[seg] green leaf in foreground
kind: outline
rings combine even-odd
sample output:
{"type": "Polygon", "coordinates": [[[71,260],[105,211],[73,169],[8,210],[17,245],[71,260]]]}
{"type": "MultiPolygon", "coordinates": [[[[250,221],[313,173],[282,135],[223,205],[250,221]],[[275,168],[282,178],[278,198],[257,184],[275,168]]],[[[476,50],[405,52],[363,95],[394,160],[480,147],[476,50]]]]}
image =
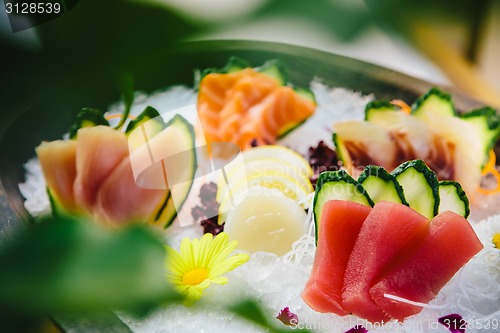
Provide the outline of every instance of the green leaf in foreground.
{"type": "MultiPolygon", "coordinates": [[[[144,315],[160,304],[182,304],[182,298],[167,282],[164,275],[164,263],[165,249],[161,241],[145,226],[134,225],[117,229],[105,228],[93,222],[68,216],[44,218],[36,225],[20,236],[15,243],[0,252],[0,319],[7,331],[26,331],[28,323],[35,323],[47,313],[55,314],[56,318],[71,321],[75,318],[95,318],[101,323],[113,323],[110,309],[123,311],[135,316],[144,315]]],[[[272,316],[268,316],[259,302],[254,300],[243,300],[227,308],[231,312],[272,332],[311,332],[293,327],[280,327],[281,323],[272,316]]]]}
{"type": "Polygon", "coordinates": [[[264,314],[261,309],[256,302],[249,300],[245,300],[230,306],[230,310],[241,317],[245,319],[255,323],[259,325],[267,324],[267,320],[264,314]]]}
{"type": "Polygon", "coordinates": [[[165,282],[163,271],[164,251],[163,245],[146,227],[132,226],[117,230],[107,229],[89,221],[84,221],[69,217],[46,218],[16,241],[13,245],[0,253],[0,266],[2,270],[0,277],[0,307],[4,308],[49,312],[73,308],[85,310],[93,310],[115,308],[138,313],[143,313],[159,303],[167,301],[177,302],[181,299],[165,282]]]}

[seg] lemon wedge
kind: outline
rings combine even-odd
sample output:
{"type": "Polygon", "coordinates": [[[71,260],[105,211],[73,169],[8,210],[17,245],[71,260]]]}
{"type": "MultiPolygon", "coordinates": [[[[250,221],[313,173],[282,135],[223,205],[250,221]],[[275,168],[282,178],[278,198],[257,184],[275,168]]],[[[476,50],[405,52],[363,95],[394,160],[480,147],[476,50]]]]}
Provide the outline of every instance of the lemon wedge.
{"type": "MultiPolygon", "coordinates": [[[[301,187],[300,192],[304,192],[309,193],[313,191],[313,188],[308,175],[305,171],[298,168],[294,165],[288,162],[274,158],[265,158],[263,159],[254,160],[231,169],[227,175],[228,184],[230,184],[229,188],[234,183],[239,183],[246,178],[248,180],[271,175],[284,178],[290,180],[298,186],[301,187]]],[[[216,200],[220,202],[227,194],[227,185],[221,175],[218,180],[218,190],[216,200]]]]}
{"type": "Polygon", "coordinates": [[[270,158],[273,159],[277,159],[291,164],[296,166],[300,170],[308,177],[312,177],[313,171],[308,162],[299,154],[291,149],[282,146],[276,145],[267,145],[265,146],[259,146],[248,150],[243,153],[244,157],[245,163],[248,163],[254,160],[270,158]]]}
{"type": "Polygon", "coordinates": [[[234,209],[235,202],[235,198],[242,194],[246,194],[248,189],[256,186],[278,190],[291,200],[303,203],[303,208],[307,208],[307,196],[314,191],[310,179],[312,174],[312,170],[308,163],[302,156],[290,149],[281,146],[273,145],[267,146],[259,146],[243,152],[241,155],[243,163],[234,163],[226,166],[224,174],[220,174],[217,183],[218,187],[216,199],[220,204],[218,221],[220,225],[226,220],[228,212],[234,209]]]}
{"type": "Polygon", "coordinates": [[[231,182],[224,195],[221,195],[221,204],[219,208],[219,223],[221,224],[225,219],[228,211],[232,209],[233,202],[241,193],[245,193],[248,189],[257,186],[263,187],[280,191],[283,194],[295,202],[302,202],[303,204],[302,208],[307,208],[308,204],[307,200],[305,200],[311,191],[305,190],[295,179],[278,174],[268,173],[261,175],[254,175],[241,180],[238,182],[232,183],[231,182]],[[233,198],[231,200],[230,194],[233,198]]]}

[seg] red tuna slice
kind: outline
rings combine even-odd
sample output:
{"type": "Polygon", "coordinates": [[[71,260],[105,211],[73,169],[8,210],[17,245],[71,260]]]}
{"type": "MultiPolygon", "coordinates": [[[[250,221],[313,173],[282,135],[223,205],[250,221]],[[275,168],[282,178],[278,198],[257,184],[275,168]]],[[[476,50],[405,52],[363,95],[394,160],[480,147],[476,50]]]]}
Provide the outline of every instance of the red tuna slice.
{"type": "Polygon", "coordinates": [[[76,153],[76,142],[72,140],[68,141],[56,140],[58,141],[44,142],[35,149],[42,168],[47,185],[55,199],[61,204],[63,208],[70,212],[74,212],[76,208],[73,192],[73,186],[76,176],[76,167],[75,163],[76,153]]]}
{"type": "Polygon", "coordinates": [[[74,185],[74,193],[76,204],[91,212],[96,199],[98,190],[101,185],[104,181],[118,165],[128,153],[128,145],[126,135],[122,132],[111,128],[107,126],[98,126],[79,129],[77,136],[76,159],[76,179],[74,185]]]}
{"type": "Polygon", "coordinates": [[[396,203],[381,201],[375,205],[362,227],[351,254],[344,277],[344,288],[342,296],[342,304],[345,310],[373,322],[380,322],[390,320],[389,316],[382,311],[372,299],[369,292],[371,287],[386,270],[396,256],[404,257],[406,251],[411,250],[410,241],[427,227],[428,219],[407,206],[396,203]]]}
{"type": "Polygon", "coordinates": [[[320,229],[314,264],[311,275],[305,287],[302,297],[309,306],[316,311],[321,312],[332,312],[339,315],[347,315],[341,304],[341,298],[343,285],[344,275],[349,258],[363,223],[372,209],[364,205],[354,202],[338,200],[332,200],[327,202],[324,206],[320,225],[323,227],[320,229]]]}
{"type": "Polygon", "coordinates": [[[400,261],[398,265],[393,268],[390,273],[372,287],[370,291],[372,298],[380,308],[391,316],[399,320],[418,313],[422,311],[422,307],[411,305],[384,297],[384,293],[423,303],[427,303],[431,301],[448,281],[453,277],[455,273],[484,247],[481,243],[467,220],[463,216],[447,211],[440,214],[430,221],[429,228],[425,236],[415,252],[404,261],[400,261]]]}
{"type": "Polygon", "coordinates": [[[100,188],[97,195],[96,205],[94,209],[94,213],[97,220],[114,223],[122,223],[132,221],[146,221],[156,208],[163,200],[168,190],[148,189],[138,186],[134,178],[130,159],[127,155],[122,161],[113,171],[109,177],[104,182],[100,188]]]}

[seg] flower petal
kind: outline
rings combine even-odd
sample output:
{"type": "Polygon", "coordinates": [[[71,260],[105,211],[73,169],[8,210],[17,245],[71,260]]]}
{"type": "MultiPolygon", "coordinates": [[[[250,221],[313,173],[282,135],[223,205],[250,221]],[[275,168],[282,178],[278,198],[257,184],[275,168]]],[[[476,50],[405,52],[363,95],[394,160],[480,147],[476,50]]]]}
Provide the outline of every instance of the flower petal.
{"type": "Polygon", "coordinates": [[[249,256],[245,254],[237,254],[229,258],[229,256],[238,243],[234,241],[229,242],[227,233],[222,232],[214,238],[212,234],[208,233],[204,235],[201,239],[194,239],[184,238],[181,242],[179,253],[170,247],[166,247],[167,256],[165,261],[166,277],[169,282],[173,284],[178,291],[185,296],[184,304],[188,306],[191,305],[202,297],[203,290],[207,288],[212,283],[221,284],[226,284],[229,280],[222,275],[249,260],[249,256]],[[192,271],[198,271],[201,270],[208,270],[208,277],[200,283],[196,285],[188,285],[184,280],[185,275],[192,271]]]}
{"type": "Polygon", "coordinates": [[[241,265],[249,260],[249,256],[246,254],[237,254],[220,262],[218,262],[210,269],[209,274],[209,278],[213,279],[218,276],[230,271],[241,265]]]}
{"type": "Polygon", "coordinates": [[[210,253],[209,253],[211,246],[213,242],[213,235],[209,233],[206,233],[201,239],[197,261],[197,264],[199,268],[209,268],[208,264],[210,257],[210,253]]]}
{"type": "Polygon", "coordinates": [[[289,307],[284,307],[279,313],[276,317],[279,320],[284,324],[290,326],[298,323],[298,315],[290,311],[289,307]]]}
{"type": "Polygon", "coordinates": [[[223,251],[224,247],[226,246],[228,237],[226,233],[222,232],[215,237],[209,247],[207,257],[208,261],[207,265],[210,266],[213,261],[215,257],[217,257],[220,252],[223,251]]]}
{"type": "Polygon", "coordinates": [[[171,283],[170,284],[174,285],[175,287],[185,285],[185,284],[182,279],[182,278],[175,276],[176,277],[171,276],[167,276],[167,281],[171,283]]]}
{"type": "Polygon", "coordinates": [[[213,279],[211,279],[211,282],[216,284],[223,285],[228,283],[228,279],[226,277],[220,276],[218,277],[217,277],[213,279]]]}
{"type": "Polygon", "coordinates": [[[180,248],[180,254],[182,258],[186,265],[186,271],[189,271],[195,269],[193,258],[192,244],[190,239],[188,238],[184,238],[181,243],[180,248]]]}
{"type": "MultiPolygon", "coordinates": [[[[233,242],[229,242],[229,243],[225,242],[224,247],[218,249],[218,252],[213,254],[213,255],[210,261],[209,266],[211,266],[218,262],[223,260],[228,257],[235,248],[237,246],[237,242],[235,241],[231,241],[233,242]]],[[[225,239],[227,242],[227,233],[225,239]]],[[[217,236],[218,238],[222,233],[217,236]]]]}
{"type": "Polygon", "coordinates": [[[210,279],[205,279],[204,281],[197,285],[197,287],[201,289],[201,290],[205,289],[210,285],[211,281],[210,279]]]}
{"type": "Polygon", "coordinates": [[[201,289],[197,286],[191,286],[186,290],[185,297],[183,304],[186,306],[190,306],[193,305],[195,301],[199,300],[202,296],[202,289],[201,289]]]}
{"type": "Polygon", "coordinates": [[[173,274],[183,275],[184,274],[186,270],[186,266],[184,261],[180,254],[172,248],[167,246],[166,247],[165,269],[173,274]]]}

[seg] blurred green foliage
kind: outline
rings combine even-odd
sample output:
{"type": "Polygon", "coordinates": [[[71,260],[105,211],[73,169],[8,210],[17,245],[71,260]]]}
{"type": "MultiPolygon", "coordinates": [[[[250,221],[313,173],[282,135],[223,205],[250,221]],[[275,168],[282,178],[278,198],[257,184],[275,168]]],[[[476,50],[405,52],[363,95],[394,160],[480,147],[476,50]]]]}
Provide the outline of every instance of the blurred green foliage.
{"type": "MultiPolygon", "coordinates": [[[[164,274],[164,263],[165,251],[162,242],[146,226],[134,225],[119,229],[112,229],[97,224],[91,221],[67,217],[49,217],[42,220],[0,253],[0,315],[1,329],[10,332],[26,332],[36,328],[39,319],[49,313],[64,321],[71,327],[90,314],[92,320],[97,322],[94,326],[115,324],[111,314],[107,314],[109,309],[120,310],[141,317],[162,304],[181,304],[182,298],[166,281],[164,274]]],[[[227,310],[272,332],[290,332],[290,328],[277,328],[281,323],[271,321],[257,301],[246,299],[234,302],[227,310]]],[[[297,330],[304,333],[308,330],[297,330]]]]}
{"type": "Polygon", "coordinates": [[[358,36],[368,28],[375,26],[381,27],[390,33],[407,39],[412,43],[412,29],[421,24],[455,24],[462,25],[466,32],[465,38],[466,42],[464,52],[472,61],[478,49],[478,45],[486,15],[491,7],[494,0],[443,0],[439,1],[429,0],[357,0],[353,1],[337,0],[315,0],[311,1],[297,0],[270,0],[261,8],[252,14],[251,19],[257,19],[270,16],[285,16],[300,20],[306,20],[319,26],[322,30],[330,33],[341,40],[349,41],[358,36]]]}
{"type": "Polygon", "coordinates": [[[450,24],[462,28],[464,32],[463,39],[464,43],[462,52],[466,58],[472,62],[476,61],[480,48],[481,39],[486,21],[486,17],[493,6],[493,2],[499,0],[478,0],[474,1],[466,0],[443,0],[439,1],[425,0],[408,0],[404,1],[392,0],[364,0],[370,13],[374,23],[386,29],[391,33],[398,34],[412,42],[413,42],[412,30],[423,24],[428,24],[436,26],[438,30],[450,24]]]}
{"type": "Polygon", "coordinates": [[[362,6],[352,6],[347,3],[342,1],[322,0],[305,1],[303,0],[270,0],[265,5],[250,16],[250,19],[260,19],[268,17],[279,17],[281,16],[290,17],[299,21],[304,20],[319,25],[324,31],[328,31],[341,39],[348,40],[356,37],[361,32],[371,24],[369,12],[362,6]]]}
{"type": "MultiPolygon", "coordinates": [[[[1,59],[3,64],[0,78],[0,98],[3,102],[0,114],[0,137],[11,120],[19,115],[19,111],[26,109],[41,101],[49,99],[56,100],[62,96],[70,96],[93,87],[107,96],[109,91],[115,91],[118,98],[119,94],[116,82],[125,73],[133,72],[149,61],[150,57],[169,48],[176,41],[205,27],[191,22],[164,7],[123,0],[81,0],[74,8],[63,15],[34,29],[41,45],[40,49],[22,47],[0,34],[1,59]]],[[[78,110],[74,110],[70,115],[74,116],[78,110]]]]}
{"type": "Polygon", "coordinates": [[[7,126],[7,121],[16,115],[11,111],[25,107],[56,92],[63,94],[84,89],[90,86],[97,86],[104,91],[116,90],[116,79],[125,72],[133,72],[149,61],[152,55],[169,49],[173,43],[185,37],[219,28],[231,29],[235,25],[272,16],[287,16],[297,20],[305,20],[318,25],[324,30],[344,40],[351,40],[369,27],[378,25],[411,40],[411,30],[415,23],[430,22],[456,21],[466,26],[469,32],[465,53],[473,58],[478,46],[482,22],[493,0],[444,0],[440,1],[422,0],[360,0],[356,1],[334,0],[269,0],[247,17],[228,22],[199,23],[180,15],[160,2],[115,0],[81,0],[72,10],[58,18],[35,28],[42,47],[34,51],[19,47],[0,36],[3,66],[0,81],[0,97],[4,102],[1,126],[7,126]]]}
{"type": "MultiPolygon", "coordinates": [[[[113,232],[91,223],[70,218],[46,219],[23,236],[11,247],[0,253],[0,322],[6,331],[21,331],[30,324],[30,320],[44,314],[69,309],[98,311],[112,307],[124,309],[141,314],[163,302],[179,302],[179,297],[168,288],[163,277],[163,245],[153,234],[144,228],[136,226],[113,232]]],[[[90,89],[103,92],[104,98],[109,103],[109,91],[115,91],[119,97],[117,81],[125,73],[134,73],[154,55],[164,52],[180,39],[228,23],[196,24],[161,5],[150,5],[136,1],[112,0],[82,0],[67,14],[35,28],[42,48],[38,49],[23,48],[0,36],[2,71],[0,78],[0,97],[3,103],[0,120],[0,136],[11,120],[23,110],[42,100],[50,99],[48,106],[61,99],[86,98],[81,92],[90,89]]],[[[345,41],[354,38],[371,26],[378,25],[411,40],[412,25],[424,22],[438,22],[445,19],[460,22],[470,29],[468,53],[471,58],[477,45],[481,24],[493,0],[441,0],[364,0],[352,5],[349,1],[331,0],[270,0],[240,23],[272,16],[286,16],[311,22],[345,41]]],[[[238,315],[276,331],[275,326],[268,322],[262,309],[255,302],[243,300],[229,309],[238,315]]],[[[79,108],[59,116],[73,118],[79,108]]],[[[129,88],[125,100],[132,99],[129,88]]]]}
{"type": "MultiPolygon", "coordinates": [[[[132,226],[119,230],[110,230],[91,222],[68,217],[57,218],[46,218],[23,235],[10,246],[0,253],[0,315],[5,323],[11,317],[17,318],[20,314],[43,313],[47,312],[56,313],[69,309],[91,311],[98,311],[112,307],[129,311],[142,315],[159,302],[180,300],[180,296],[175,293],[165,281],[163,270],[165,251],[162,243],[153,233],[144,227],[132,226]]],[[[21,324],[15,321],[13,325],[21,324]]]]}

